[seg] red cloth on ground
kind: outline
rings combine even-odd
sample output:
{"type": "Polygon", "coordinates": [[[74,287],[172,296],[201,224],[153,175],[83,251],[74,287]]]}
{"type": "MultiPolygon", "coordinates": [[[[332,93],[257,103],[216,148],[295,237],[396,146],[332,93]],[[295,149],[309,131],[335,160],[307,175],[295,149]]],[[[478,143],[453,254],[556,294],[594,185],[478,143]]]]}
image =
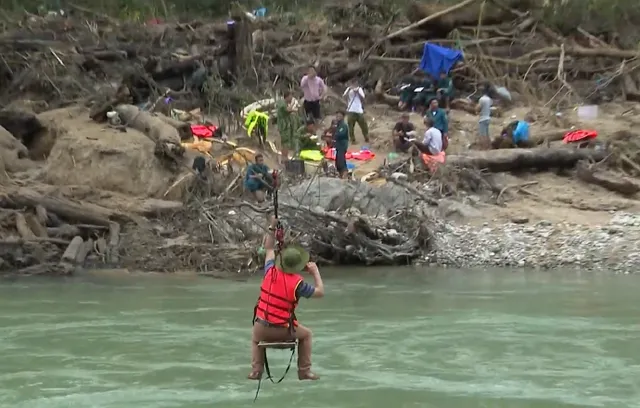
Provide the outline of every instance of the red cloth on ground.
{"type": "Polygon", "coordinates": [[[213,125],[198,125],[194,124],[190,126],[192,134],[197,137],[203,139],[212,138],[214,133],[218,128],[217,126],[213,125]]]}
{"type": "MultiPolygon", "coordinates": [[[[347,160],[351,159],[363,161],[367,161],[371,160],[375,157],[375,153],[371,152],[367,150],[360,151],[347,151],[346,156],[347,160]]],[[[323,149],[324,157],[329,160],[335,160],[335,147],[330,149],[323,149]]]]}
{"type": "Polygon", "coordinates": [[[596,130],[591,130],[580,129],[572,131],[566,133],[563,138],[563,141],[565,144],[588,140],[596,138],[598,134],[596,130]]]}

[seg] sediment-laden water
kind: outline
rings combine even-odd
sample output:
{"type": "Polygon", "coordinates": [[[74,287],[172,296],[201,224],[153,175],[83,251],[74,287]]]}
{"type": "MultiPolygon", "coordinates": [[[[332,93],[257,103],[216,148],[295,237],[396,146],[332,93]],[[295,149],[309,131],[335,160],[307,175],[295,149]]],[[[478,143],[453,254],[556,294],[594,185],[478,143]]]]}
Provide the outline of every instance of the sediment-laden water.
{"type": "MultiPolygon", "coordinates": [[[[397,408],[420,407],[457,408],[640,407],[640,276],[579,275],[568,271],[553,273],[434,271],[415,269],[377,270],[336,270],[326,275],[327,298],[302,303],[298,316],[315,331],[314,368],[323,379],[314,383],[297,381],[294,370],[281,385],[264,384],[255,406],[270,408],[290,406],[345,408],[397,408]]],[[[94,278],[43,281],[29,280],[0,283],[0,407],[31,408],[152,408],[251,407],[257,383],[248,381],[250,319],[259,281],[243,283],[215,280],[166,277],[94,278]]],[[[286,367],[288,353],[273,351],[269,356],[276,375],[286,367]]]]}

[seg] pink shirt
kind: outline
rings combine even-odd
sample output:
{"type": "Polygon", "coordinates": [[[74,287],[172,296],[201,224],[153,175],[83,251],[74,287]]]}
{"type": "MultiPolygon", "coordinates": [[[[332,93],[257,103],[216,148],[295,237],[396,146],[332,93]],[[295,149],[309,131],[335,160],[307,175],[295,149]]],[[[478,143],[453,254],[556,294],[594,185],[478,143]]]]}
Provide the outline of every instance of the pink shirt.
{"type": "Polygon", "coordinates": [[[300,85],[303,91],[305,101],[318,101],[325,89],[325,84],[322,78],[317,76],[313,79],[308,78],[308,76],[306,75],[302,77],[300,85]]]}

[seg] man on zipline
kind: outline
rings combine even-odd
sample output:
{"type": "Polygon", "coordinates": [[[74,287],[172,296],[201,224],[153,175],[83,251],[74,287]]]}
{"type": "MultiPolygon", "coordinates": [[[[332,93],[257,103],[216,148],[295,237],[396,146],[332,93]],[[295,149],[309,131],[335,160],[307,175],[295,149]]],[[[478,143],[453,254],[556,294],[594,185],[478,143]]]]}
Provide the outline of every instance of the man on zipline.
{"type": "Polygon", "coordinates": [[[283,248],[280,252],[276,253],[276,230],[279,225],[277,218],[273,217],[264,241],[265,257],[265,274],[261,285],[259,298],[255,307],[252,335],[252,370],[248,378],[254,380],[261,379],[265,364],[265,350],[259,347],[259,342],[286,342],[298,339],[298,380],[316,380],[320,378],[311,371],[312,332],[304,326],[299,324],[295,316],[295,309],[300,298],[319,298],[324,296],[324,286],[318,267],[314,262],[309,262],[309,253],[300,247],[289,245],[283,248]],[[300,274],[305,269],[314,279],[314,285],[305,282],[300,274]]]}

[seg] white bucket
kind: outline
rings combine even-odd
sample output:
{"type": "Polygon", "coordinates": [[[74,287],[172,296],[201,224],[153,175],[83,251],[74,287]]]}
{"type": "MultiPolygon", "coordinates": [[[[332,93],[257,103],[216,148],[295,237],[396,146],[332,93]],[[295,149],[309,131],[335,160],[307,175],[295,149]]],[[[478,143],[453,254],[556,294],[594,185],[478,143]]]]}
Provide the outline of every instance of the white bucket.
{"type": "Polygon", "coordinates": [[[598,106],[596,105],[586,105],[582,106],[577,107],[577,115],[580,120],[593,120],[597,119],[598,115],[598,106]]]}

